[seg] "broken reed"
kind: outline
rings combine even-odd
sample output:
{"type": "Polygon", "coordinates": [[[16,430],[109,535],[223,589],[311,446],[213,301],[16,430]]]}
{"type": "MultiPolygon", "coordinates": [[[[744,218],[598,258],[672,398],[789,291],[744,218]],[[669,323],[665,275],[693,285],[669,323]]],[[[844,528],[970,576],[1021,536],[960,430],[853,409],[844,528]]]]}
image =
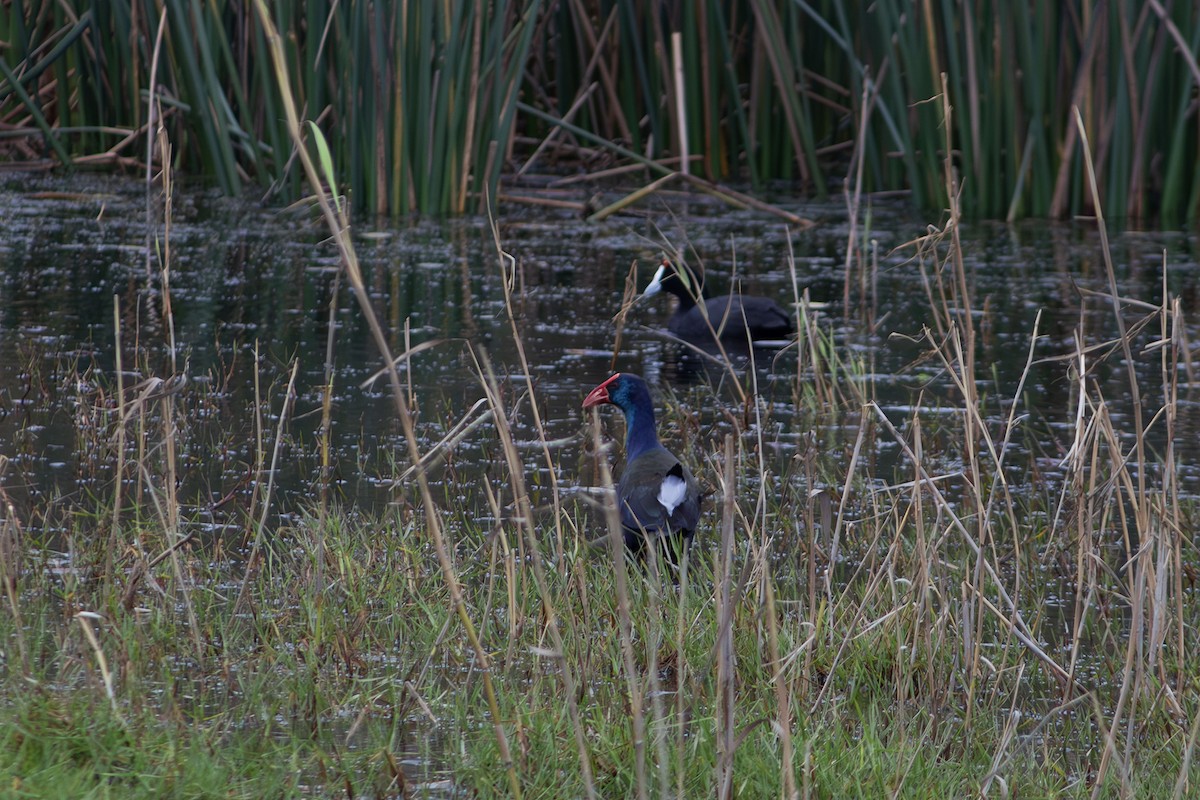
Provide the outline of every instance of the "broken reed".
{"type": "MultiPolygon", "coordinates": [[[[1200,12],[1192,3],[1123,2],[880,2],[859,13],[840,0],[782,3],[759,0],[683,3],[663,14],[657,5],[568,0],[555,3],[357,2],[312,1],[271,6],[305,117],[317,120],[337,154],[336,171],[357,208],[373,213],[475,213],[496,190],[502,167],[519,165],[545,142],[530,169],[568,159],[571,170],[615,155],[534,114],[518,113],[518,101],[654,160],[692,153],[689,169],[713,179],[792,180],[816,195],[840,184],[863,161],[863,191],[908,191],[917,205],[931,210],[948,205],[940,175],[944,151],[938,95],[946,78],[955,120],[951,139],[966,217],[1065,216],[1089,211],[1069,108],[1079,105],[1096,155],[1096,171],[1113,218],[1159,216],[1171,226],[1200,214],[1200,166],[1193,157],[1200,126],[1193,96],[1199,85],[1200,12]]],[[[190,2],[186,0],[40,3],[24,0],[0,11],[0,39],[6,43],[0,78],[0,116],[10,157],[25,160],[50,151],[57,161],[137,163],[154,44],[162,25],[164,52],[158,87],[182,172],[208,177],[232,194],[250,180],[285,202],[303,193],[261,29],[247,4],[190,2]]]]}

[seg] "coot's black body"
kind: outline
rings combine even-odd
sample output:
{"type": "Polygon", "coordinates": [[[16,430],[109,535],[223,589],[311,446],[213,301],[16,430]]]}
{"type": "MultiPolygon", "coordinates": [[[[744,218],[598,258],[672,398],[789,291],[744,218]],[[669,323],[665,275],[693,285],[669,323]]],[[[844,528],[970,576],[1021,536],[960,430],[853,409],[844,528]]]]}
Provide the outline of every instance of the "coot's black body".
{"type": "Polygon", "coordinates": [[[664,261],[643,294],[648,297],[665,290],[679,299],[679,306],[669,321],[668,330],[679,338],[694,342],[712,341],[714,337],[728,343],[751,344],[788,339],[796,330],[793,318],[772,299],[753,295],[732,294],[720,297],[708,298],[688,267],[664,261]]]}

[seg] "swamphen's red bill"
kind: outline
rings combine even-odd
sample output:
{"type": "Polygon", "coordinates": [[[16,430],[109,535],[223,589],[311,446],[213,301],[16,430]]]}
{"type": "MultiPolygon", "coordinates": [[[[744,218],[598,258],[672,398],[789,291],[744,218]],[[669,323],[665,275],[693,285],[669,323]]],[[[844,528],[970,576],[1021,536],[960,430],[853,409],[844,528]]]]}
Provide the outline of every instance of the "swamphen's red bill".
{"type": "Polygon", "coordinates": [[[612,402],[609,393],[609,387],[622,377],[622,373],[616,373],[592,390],[586,397],[583,404],[583,408],[588,408],[612,402]]]}
{"type": "Polygon", "coordinates": [[[592,390],[584,400],[584,408],[610,403],[621,409],[626,419],[626,464],[617,487],[617,499],[626,547],[632,552],[641,553],[647,540],[661,542],[669,560],[674,561],[679,549],[689,546],[700,515],[700,496],[697,482],[689,469],[659,443],[655,427],[653,402],[647,384],[639,376],[627,373],[617,373],[592,390]]]}

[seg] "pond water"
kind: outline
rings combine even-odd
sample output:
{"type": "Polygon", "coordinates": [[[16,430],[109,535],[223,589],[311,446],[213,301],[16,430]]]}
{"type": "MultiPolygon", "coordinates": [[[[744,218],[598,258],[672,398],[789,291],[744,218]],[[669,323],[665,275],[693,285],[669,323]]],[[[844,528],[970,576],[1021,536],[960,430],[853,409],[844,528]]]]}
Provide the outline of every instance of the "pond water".
{"type": "MultiPolygon", "coordinates": [[[[333,444],[335,467],[333,499],[362,508],[380,508],[393,498],[392,478],[406,454],[385,379],[363,385],[382,365],[348,287],[336,281],[336,257],[314,213],[263,209],[201,191],[176,195],[171,222],[169,287],[180,371],[190,379],[180,398],[187,432],[185,503],[201,509],[245,485],[256,446],[255,390],[277,415],[293,360],[298,362],[297,399],[277,486],[281,513],[310,498],[320,478],[318,436],[331,303],[335,303],[333,444]]],[[[735,268],[745,291],[789,301],[793,290],[787,255],[793,252],[798,288],[826,307],[820,312],[838,344],[863,358],[865,392],[899,425],[917,404],[931,413],[961,404],[939,364],[922,358],[929,346],[913,339],[934,322],[920,268],[905,243],[924,233],[924,224],[902,209],[875,207],[867,236],[873,286],[852,292],[851,308],[842,307],[848,227],[842,208],[784,205],[818,223],[800,232],[760,213],[737,211],[710,199],[675,197],[644,208],[642,215],[590,225],[562,212],[506,207],[499,229],[504,248],[519,259],[514,311],[550,439],[582,442],[582,395],[609,374],[625,277],[636,262],[640,287],[645,285],[665,245],[688,250],[714,291],[725,291],[735,268]]],[[[141,183],[113,179],[63,183],[9,176],[0,192],[0,292],[0,438],[8,458],[4,487],[33,522],[46,499],[101,489],[113,465],[96,461],[97,444],[80,435],[80,417],[115,391],[118,326],[126,388],[152,376],[170,377],[157,261],[146,253],[164,246],[161,236],[147,244],[146,198],[141,183]]],[[[492,234],[485,219],[392,226],[361,224],[355,241],[375,308],[389,331],[393,352],[438,340],[412,357],[402,378],[414,396],[422,438],[435,442],[483,396],[467,343],[488,355],[497,372],[517,393],[524,390],[492,234]]],[[[1071,353],[1079,329],[1091,344],[1116,336],[1110,302],[1079,293],[1107,289],[1099,241],[1090,221],[1075,224],[967,225],[962,229],[979,335],[980,392],[1010,397],[1024,368],[1037,315],[1042,312],[1035,364],[1026,383],[1023,413],[1050,467],[1070,443],[1068,364],[1053,358],[1071,353]]],[[[1158,304],[1165,286],[1187,309],[1194,308],[1200,276],[1194,235],[1128,232],[1112,237],[1123,297],[1158,304]]],[[[635,307],[623,332],[616,366],[679,393],[721,371],[662,335],[670,308],[661,296],[635,307]]],[[[795,355],[756,352],[760,392],[778,415],[787,414],[795,383],[795,355]]],[[[1116,355],[1091,364],[1093,378],[1120,416],[1129,393],[1124,369],[1116,355]]],[[[453,478],[467,481],[482,452],[470,436],[453,451],[453,478]]],[[[1159,356],[1141,352],[1137,365],[1144,386],[1162,386],[1159,356]]],[[[718,442],[720,414],[698,394],[694,410],[718,442]]],[[[1184,432],[1198,429],[1185,380],[1178,422],[1184,432]]],[[[1185,457],[1184,487],[1195,493],[1200,477],[1185,457]]],[[[513,422],[534,439],[527,413],[513,422]]],[[[1131,307],[1130,321],[1146,312],[1131,307]]]]}

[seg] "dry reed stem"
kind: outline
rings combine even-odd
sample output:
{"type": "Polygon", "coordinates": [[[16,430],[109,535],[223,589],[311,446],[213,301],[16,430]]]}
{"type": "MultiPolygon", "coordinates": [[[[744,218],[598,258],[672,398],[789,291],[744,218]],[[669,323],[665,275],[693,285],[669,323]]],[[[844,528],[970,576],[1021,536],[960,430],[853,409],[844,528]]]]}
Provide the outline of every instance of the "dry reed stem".
{"type": "Polygon", "coordinates": [[[518,600],[518,582],[516,570],[517,553],[512,548],[506,526],[501,523],[504,518],[499,499],[490,482],[484,479],[483,484],[489,508],[496,523],[491,538],[492,542],[485,600],[483,604],[481,617],[485,622],[481,637],[486,633],[487,622],[492,619],[493,601],[497,580],[495,569],[498,549],[503,560],[504,588],[509,612],[507,616],[507,648],[504,661],[511,664],[516,655],[516,649],[519,639],[519,631],[525,617],[523,605],[518,600]]]}
{"type": "Polygon", "coordinates": [[[172,263],[173,177],[171,166],[171,146],[164,126],[157,129],[158,150],[163,156],[161,172],[163,203],[163,234],[158,250],[161,267],[159,296],[162,318],[166,331],[170,374],[159,397],[162,410],[162,426],[166,473],[164,480],[166,509],[157,506],[162,516],[162,525],[170,545],[167,550],[178,589],[187,617],[197,663],[204,663],[205,648],[201,636],[200,626],[191,597],[190,584],[178,559],[178,546],[189,538],[182,534],[179,497],[178,462],[176,450],[177,436],[174,395],[188,380],[187,374],[179,372],[170,281],[172,263]]]}
{"type": "MultiPolygon", "coordinates": [[[[1016,736],[1017,729],[1022,716],[1020,711],[1016,708],[1019,693],[1014,692],[1011,706],[993,756],[989,772],[985,775],[979,792],[981,797],[987,797],[991,784],[995,781],[1000,781],[1003,791],[1007,793],[1008,788],[1007,783],[999,774],[1002,768],[1008,763],[1012,755],[1009,749],[1016,736]]],[[[1024,663],[1018,667],[1018,674],[1014,684],[1019,685],[1024,671],[1024,663]]]]}
{"type": "MultiPolygon", "coordinates": [[[[618,509],[615,502],[604,505],[608,530],[609,550],[613,559],[622,659],[632,718],[636,787],[638,800],[648,800],[647,772],[645,747],[646,729],[643,706],[643,699],[637,676],[636,661],[633,650],[632,619],[628,585],[628,575],[626,555],[618,509]]],[[[612,474],[604,454],[607,449],[602,443],[598,412],[594,407],[590,417],[593,442],[599,465],[602,486],[611,491],[614,485],[612,474]]]]}
{"type": "MultiPolygon", "coordinates": [[[[460,151],[462,155],[455,209],[456,213],[461,214],[465,211],[468,192],[468,186],[472,173],[472,159],[474,155],[474,142],[479,95],[482,35],[483,22],[480,14],[472,14],[471,19],[471,58],[469,72],[469,86],[467,94],[467,114],[464,127],[466,139],[460,151]]],[[[380,192],[380,203],[385,202],[384,193],[380,192]]],[[[378,212],[383,213],[386,209],[380,208],[378,212]]]]}
{"type": "Polygon", "coordinates": [[[672,31],[671,38],[672,76],[673,80],[676,117],[676,135],[681,163],[680,168],[683,175],[689,175],[689,149],[686,101],[685,82],[682,58],[682,36],[680,32],[672,31]]]}
{"type": "MultiPolygon", "coordinates": [[[[372,309],[353,246],[348,234],[348,223],[344,207],[335,213],[310,155],[304,144],[298,115],[293,98],[283,46],[265,0],[256,0],[255,7],[267,41],[287,119],[288,130],[309,183],[315,194],[326,222],[333,236],[362,312],[381,354],[387,363],[393,363],[386,337],[372,309]]],[[[434,503],[425,472],[418,469],[416,476],[428,527],[445,581],[450,591],[452,605],[459,617],[480,669],[498,748],[508,778],[511,796],[520,800],[522,791],[500,715],[490,670],[490,660],[477,635],[466,605],[444,538],[438,509],[434,503]]],[[[413,422],[395,369],[388,371],[392,392],[412,463],[421,463],[421,454],[413,422]]]]}
{"type": "MultiPolygon", "coordinates": [[[[554,177],[546,184],[548,189],[557,189],[579,183],[589,183],[604,181],[609,178],[621,176],[646,170],[645,166],[639,163],[632,163],[580,174],[560,177],[554,177]]],[[[673,156],[656,159],[652,161],[664,174],[671,171],[672,166],[678,165],[681,160],[677,157],[673,156]]],[[[700,158],[699,156],[691,156],[693,160],[700,158]]]]}
{"type": "Polygon", "coordinates": [[[732,623],[735,601],[731,588],[733,561],[734,520],[736,511],[736,489],[734,465],[734,436],[726,434],[724,446],[724,467],[722,480],[723,504],[720,531],[721,535],[717,575],[716,616],[718,621],[717,640],[715,651],[717,708],[716,713],[717,757],[715,768],[715,795],[720,800],[727,800],[733,797],[733,763],[735,746],[735,692],[736,670],[734,661],[732,623]]]}
{"type": "Polygon", "coordinates": [[[91,621],[102,622],[103,618],[100,614],[88,611],[81,611],[75,614],[75,618],[83,631],[92,651],[105,688],[105,693],[115,717],[124,728],[128,726],[121,712],[115,696],[113,674],[109,667],[106,655],[92,627],[91,621]]]}
{"type": "MultiPolygon", "coordinates": [[[[586,737],[577,704],[576,681],[567,658],[566,645],[559,629],[558,618],[547,583],[524,476],[524,465],[514,443],[507,415],[503,413],[499,390],[489,362],[480,354],[476,363],[480,380],[487,397],[508,468],[514,496],[526,541],[528,560],[542,607],[543,623],[549,631],[554,649],[553,657],[558,664],[563,685],[563,693],[575,736],[585,790],[589,798],[595,798],[594,780],[586,737]]],[[[545,446],[545,434],[535,410],[540,438],[552,472],[554,465],[545,446]]],[[[556,522],[560,517],[557,484],[553,484],[556,522]]],[[[530,386],[531,406],[536,410],[537,405],[530,386]]]]}
{"type": "Polygon", "coordinates": [[[616,372],[618,359],[621,351],[623,335],[626,324],[628,314],[641,298],[638,289],[638,262],[636,258],[631,262],[624,281],[621,305],[619,311],[612,319],[614,331],[612,357],[609,364],[609,372],[616,372]]]}
{"type": "MultiPolygon", "coordinates": [[[[235,618],[248,600],[251,584],[250,573],[257,561],[264,540],[274,487],[275,478],[283,448],[284,434],[295,400],[295,383],[299,368],[299,359],[294,359],[279,416],[266,484],[262,491],[261,512],[256,529],[256,536],[247,561],[247,574],[234,605],[235,618]]],[[[262,486],[261,481],[256,481],[256,486],[262,486]]]]}
{"type": "Polygon", "coordinates": [[[1188,790],[1191,777],[1191,768],[1198,736],[1200,732],[1200,714],[1193,714],[1193,721],[1181,759],[1179,773],[1172,794],[1173,800],[1179,800],[1188,790]]]}
{"type": "MultiPolygon", "coordinates": [[[[151,210],[154,206],[151,201],[153,181],[154,149],[155,138],[161,113],[161,105],[158,99],[157,73],[160,62],[162,44],[167,22],[168,7],[164,5],[160,15],[151,61],[148,109],[148,118],[145,128],[146,133],[145,182],[145,195],[147,216],[146,245],[146,268],[147,280],[152,276],[150,238],[154,227],[151,223],[151,210]]],[[[164,169],[168,168],[163,160],[164,169]]]]}
{"type": "Polygon", "coordinates": [[[994,610],[999,620],[1012,629],[1012,633],[1037,657],[1064,680],[1070,680],[1070,675],[1039,646],[1024,620],[1019,608],[1003,584],[990,561],[983,557],[983,550],[953,509],[949,502],[922,466],[901,434],[894,427],[880,408],[870,404],[876,417],[897,443],[906,456],[911,460],[919,475],[919,479],[925,483],[939,506],[951,521],[953,529],[957,531],[976,557],[983,570],[1011,614],[1011,619],[1002,615],[999,610],[989,602],[981,591],[976,595],[994,610]]]}
{"type": "MultiPolygon", "coordinates": [[[[601,52],[599,48],[593,55],[586,68],[580,82],[581,89],[577,92],[576,97],[571,106],[563,116],[564,121],[571,122],[578,112],[589,99],[599,84],[593,81],[589,83],[590,75],[594,69],[601,52]]],[[[528,157],[513,177],[517,180],[522,179],[546,148],[555,143],[563,128],[555,127],[547,136],[540,141],[532,154],[528,157]]],[[[616,17],[617,8],[614,6],[601,37],[606,37],[616,17]]]]}
{"type": "Polygon", "coordinates": [[[119,538],[125,471],[125,457],[127,430],[126,426],[127,416],[125,408],[124,375],[119,296],[114,293],[113,300],[114,352],[117,387],[116,399],[117,427],[117,460],[114,471],[113,509],[109,537],[105,557],[105,572],[106,580],[110,580],[114,577],[113,560],[119,538]]]}
{"type": "Polygon", "coordinates": [[[484,408],[488,403],[488,397],[478,399],[447,432],[439,441],[427,448],[420,463],[409,466],[391,482],[394,487],[401,486],[414,476],[418,469],[429,470],[441,462],[446,455],[475,431],[493,417],[494,412],[491,407],[484,408]]]}
{"type": "MultiPolygon", "coordinates": [[[[12,635],[16,642],[17,651],[20,659],[22,675],[29,675],[31,665],[26,642],[19,582],[22,575],[22,558],[21,531],[14,505],[0,482],[0,503],[4,512],[0,518],[0,581],[3,585],[4,592],[14,623],[12,635]]],[[[9,457],[0,454],[0,477],[2,477],[9,463],[9,457]]]]}
{"type": "Polygon", "coordinates": [[[608,118],[614,120],[622,141],[633,142],[633,134],[620,101],[612,66],[602,57],[603,51],[601,46],[605,43],[611,25],[616,16],[618,7],[614,6],[602,32],[598,37],[591,23],[592,15],[581,0],[570,0],[570,9],[573,19],[578,26],[577,30],[584,34],[587,44],[594,54],[591,60],[596,62],[600,77],[600,82],[603,86],[608,100],[607,111],[612,115],[608,118]]]}
{"type": "Polygon", "coordinates": [[[792,716],[788,681],[785,677],[780,653],[778,623],[774,587],[768,560],[764,560],[765,611],[768,628],[768,658],[776,693],[777,715],[774,726],[781,743],[781,755],[780,766],[782,782],[782,797],[786,800],[797,800],[799,794],[797,786],[793,761],[792,716]]]}
{"type": "Polygon", "coordinates": [[[680,177],[682,173],[672,173],[663,176],[640,188],[622,197],[590,215],[586,221],[593,223],[599,222],[654,193],[668,184],[680,177]]]}
{"type": "MultiPolygon", "coordinates": [[[[514,343],[522,369],[529,398],[531,412],[550,480],[550,489],[555,529],[555,555],[561,571],[565,571],[565,554],[562,521],[561,493],[559,487],[558,469],[549,448],[545,427],[537,400],[531,371],[512,305],[512,288],[509,280],[505,279],[505,263],[515,272],[516,260],[503,250],[498,227],[493,216],[490,221],[502,279],[506,310],[513,336],[514,343]]],[[[522,500],[528,506],[528,497],[523,495],[522,500]]],[[[520,483],[523,489],[523,477],[520,483]]],[[[528,524],[533,525],[530,518],[528,524]]]]}
{"type": "Polygon", "coordinates": [[[864,152],[870,114],[876,94],[869,92],[869,83],[864,81],[862,90],[861,113],[857,128],[859,135],[855,137],[855,146],[851,165],[855,173],[854,192],[845,192],[848,212],[848,225],[846,251],[844,262],[843,308],[845,314],[849,316],[852,267],[855,253],[861,252],[858,247],[857,230],[862,193],[865,163],[864,152]]]}
{"type": "MultiPolygon", "coordinates": [[[[1094,209],[1115,320],[1119,333],[1119,342],[1126,366],[1133,414],[1134,436],[1134,462],[1138,468],[1136,489],[1130,484],[1127,490],[1135,515],[1135,525],[1140,541],[1150,532],[1150,511],[1146,491],[1147,462],[1145,458],[1141,396],[1136,374],[1129,334],[1124,320],[1099,192],[1087,134],[1079,108],[1075,106],[1073,110],[1094,209]]],[[[1131,564],[1136,567],[1133,595],[1130,599],[1132,628],[1127,644],[1125,667],[1122,672],[1121,686],[1096,776],[1093,798],[1098,798],[1115,750],[1115,731],[1125,712],[1126,702],[1136,704],[1136,694],[1142,687],[1143,660],[1135,657],[1141,652],[1145,619],[1143,605],[1150,579],[1149,548],[1143,546],[1131,564]]],[[[1120,775],[1122,787],[1127,790],[1129,777],[1128,769],[1134,744],[1135,719],[1131,712],[1126,724],[1125,757],[1121,762],[1120,775]]],[[[1122,452],[1115,433],[1108,427],[1110,446],[1115,454],[1122,452]]],[[[1122,473],[1129,481],[1127,469],[1122,468],[1122,473]]]]}
{"type": "MultiPolygon", "coordinates": [[[[687,704],[681,687],[688,685],[689,677],[685,646],[685,636],[687,629],[685,610],[686,606],[685,599],[689,596],[690,586],[689,581],[691,554],[681,560],[679,583],[679,602],[677,607],[676,624],[676,639],[675,712],[679,727],[676,737],[676,795],[679,800],[685,799],[684,784],[686,760],[685,756],[686,744],[689,738],[687,726],[687,704]]],[[[664,800],[668,795],[664,792],[664,800]]]]}
{"type": "MultiPolygon", "coordinates": [[[[433,338],[409,347],[393,358],[390,366],[386,366],[378,370],[359,384],[360,389],[370,389],[379,378],[394,370],[402,363],[409,362],[413,356],[451,341],[457,341],[452,339],[433,338]]],[[[409,397],[412,397],[411,382],[409,386],[409,397]]],[[[411,370],[408,374],[409,381],[411,381],[411,370]]]]}
{"type": "MultiPolygon", "coordinates": [[[[337,325],[337,295],[342,283],[342,272],[334,272],[334,285],[330,288],[328,330],[325,334],[325,378],[320,389],[320,426],[318,437],[320,452],[320,470],[317,515],[317,527],[324,530],[329,513],[329,484],[334,471],[330,441],[332,434],[334,408],[335,348],[337,325]]],[[[325,536],[317,539],[316,573],[313,577],[318,600],[325,595],[325,536]]]]}
{"type": "Polygon", "coordinates": [[[800,216],[780,207],[762,201],[752,196],[715,182],[690,174],[683,173],[682,177],[685,182],[735,207],[752,209],[777,217],[786,223],[804,229],[817,225],[813,220],[800,216]]]}
{"type": "MultiPolygon", "coordinates": [[[[858,464],[868,432],[868,427],[865,423],[858,428],[855,441],[850,460],[845,472],[846,477],[841,488],[839,507],[831,535],[830,552],[828,561],[831,565],[836,563],[841,535],[845,524],[850,495],[852,491],[851,482],[857,470],[858,464]]],[[[833,577],[830,570],[826,572],[825,579],[826,602],[833,606],[833,577]]],[[[865,412],[863,416],[865,422],[865,412]]]]}
{"type": "MultiPolygon", "coordinates": [[[[253,475],[261,476],[265,467],[266,455],[264,440],[266,428],[263,417],[264,405],[261,380],[259,340],[256,340],[254,346],[254,369],[253,376],[254,398],[254,428],[255,434],[254,443],[255,447],[254,452],[253,475]]],[[[249,540],[250,530],[249,526],[256,517],[257,506],[261,493],[257,480],[254,489],[250,494],[250,504],[247,510],[246,517],[248,526],[243,538],[243,547],[249,540]]]]}

